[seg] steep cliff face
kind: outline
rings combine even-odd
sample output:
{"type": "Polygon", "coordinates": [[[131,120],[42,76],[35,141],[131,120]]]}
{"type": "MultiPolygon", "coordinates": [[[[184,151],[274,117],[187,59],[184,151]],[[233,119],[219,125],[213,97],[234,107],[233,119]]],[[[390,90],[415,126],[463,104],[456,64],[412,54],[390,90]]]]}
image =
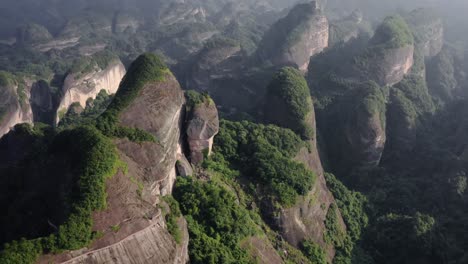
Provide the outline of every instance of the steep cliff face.
{"type": "Polygon", "coordinates": [[[204,98],[203,102],[194,106],[193,107],[189,114],[189,119],[187,125],[187,139],[190,151],[190,161],[195,164],[200,164],[203,160],[205,155],[210,155],[212,149],[214,136],[219,132],[219,121],[218,112],[215,103],[209,98],[204,98]]]}
{"type": "Polygon", "coordinates": [[[350,104],[348,112],[343,114],[348,116],[344,129],[346,141],[350,150],[344,155],[348,156],[352,167],[374,167],[378,165],[382,156],[386,140],[386,99],[384,93],[380,87],[374,83],[365,83],[361,89],[355,92],[353,96],[356,100],[350,104]]]}
{"type": "MultiPolygon", "coordinates": [[[[309,169],[315,173],[317,177],[316,183],[307,195],[299,199],[295,206],[286,209],[282,209],[278,218],[281,233],[285,240],[295,247],[299,247],[304,240],[311,240],[322,248],[326,252],[328,261],[331,261],[335,255],[335,249],[333,245],[329,244],[324,241],[324,235],[327,230],[325,224],[327,213],[331,206],[335,201],[326,184],[324,173],[318,150],[316,134],[308,142],[311,148],[303,147],[294,159],[304,164],[309,169]]],[[[307,123],[316,131],[315,113],[313,109],[307,118],[307,123]]],[[[339,224],[343,230],[347,230],[340,213],[338,217],[339,224]]]]}
{"type": "Polygon", "coordinates": [[[371,40],[367,49],[364,53],[354,59],[354,68],[364,81],[371,79],[375,81],[381,86],[392,85],[400,82],[411,69],[414,62],[414,41],[413,36],[406,22],[400,16],[387,17],[379,27],[371,40]]]}
{"type": "Polygon", "coordinates": [[[395,48],[388,49],[381,53],[377,51],[374,54],[372,50],[367,52],[371,52],[368,62],[369,67],[373,68],[370,73],[373,80],[375,80],[378,84],[382,86],[391,85],[395,84],[401,81],[404,77],[410,70],[414,62],[413,58],[414,54],[414,48],[411,44],[403,47],[395,48]]]}
{"type": "Polygon", "coordinates": [[[422,9],[417,9],[409,13],[405,18],[407,20],[415,38],[415,42],[418,48],[422,50],[426,58],[431,58],[439,54],[442,49],[444,42],[444,27],[442,19],[432,10],[426,9],[420,8],[422,9]]]}
{"type": "Polygon", "coordinates": [[[133,163],[138,167],[140,171],[139,175],[149,188],[143,194],[147,193],[149,196],[170,194],[175,178],[175,166],[180,135],[182,106],[184,103],[184,97],[179,85],[175,78],[169,73],[165,82],[157,83],[149,83],[144,87],[139,96],[120,116],[120,124],[129,127],[142,129],[150,133],[155,136],[158,143],[146,143],[140,144],[124,140],[118,142],[118,146],[133,163]]]}
{"type": "Polygon", "coordinates": [[[0,72],[0,137],[7,133],[12,128],[17,124],[26,122],[31,124],[33,120],[31,108],[28,102],[29,96],[29,92],[26,85],[22,79],[20,84],[14,76],[4,72],[0,72]]]}
{"type": "Polygon", "coordinates": [[[300,4],[293,8],[287,16],[275,23],[265,35],[257,51],[257,57],[262,63],[269,62],[275,65],[292,65],[296,66],[303,71],[306,71],[309,65],[310,57],[320,52],[328,46],[329,32],[329,26],[327,18],[321,12],[317,7],[316,2],[300,4]]]}
{"type": "Polygon", "coordinates": [[[51,260],[66,263],[186,263],[188,259],[188,235],[185,219],[178,217],[177,226],[181,233],[178,242],[168,231],[164,217],[165,213],[162,196],[171,194],[176,175],[175,167],[179,152],[182,121],[182,112],[185,99],[179,84],[172,74],[156,56],[149,54],[141,56],[132,64],[108,110],[103,114],[103,118],[111,116],[116,125],[126,129],[144,131],[154,137],[154,141],[135,142],[126,138],[114,139],[121,159],[127,164],[126,171],[120,172],[107,182],[107,210],[93,213],[94,229],[103,232],[102,238],[96,239],[90,247],[56,256],[46,256],[41,259],[43,264],[51,260]]]}
{"type": "MultiPolygon", "coordinates": [[[[268,122],[274,123],[291,129],[302,136],[310,147],[302,147],[296,155],[295,159],[303,164],[309,169],[314,172],[317,178],[315,184],[308,194],[300,198],[294,206],[281,209],[277,220],[280,231],[284,238],[292,245],[298,247],[304,240],[308,239],[321,246],[327,253],[329,260],[333,259],[335,252],[333,245],[327,244],[324,240],[324,233],[326,232],[325,221],[328,209],[335,200],[326,185],[322,165],[318,151],[317,142],[315,112],[310,95],[309,89],[306,82],[299,71],[292,68],[287,67],[282,69],[276,74],[268,88],[265,110],[265,116],[268,122]]],[[[342,228],[345,229],[343,220],[340,215],[339,222],[342,228]]]]}
{"type": "Polygon", "coordinates": [[[109,94],[114,94],[117,90],[122,79],[126,72],[125,68],[122,62],[116,60],[110,63],[105,69],[101,69],[98,67],[93,68],[91,72],[83,74],[72,73],[67,76],[64,82],[61,93],[62,93],[62,97],[58,105],[58,113],[66,112],[69,106],[74,103],[79,103],[82,107],[86,107],[86,101],[90,98],[94,99],[103,88],[109,94]]]}

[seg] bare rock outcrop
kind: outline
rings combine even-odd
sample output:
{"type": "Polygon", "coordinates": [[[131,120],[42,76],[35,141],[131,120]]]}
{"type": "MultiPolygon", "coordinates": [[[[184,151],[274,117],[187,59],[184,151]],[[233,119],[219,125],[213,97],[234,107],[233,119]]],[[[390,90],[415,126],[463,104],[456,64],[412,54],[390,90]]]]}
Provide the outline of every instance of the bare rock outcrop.
{"type": "Polygon", "coordinates": [[[62,263],[66,264],[103,263],[137,263],[172,264],[182,264],[187,262],[187,254],[186,249],[188,246],[188,233],[186,230],[186,223],[183,219],[182,228],[185,232],[183,233],[185,244],[177,245],[170,234],[164,229],[165,225],[164,219],[160,215],[153,220],[149,220],[149,226],[123,239],[116,243],[109,246],[92,251],[83,254],[62,263]]]}
{"type": "Polygon", "coordinates": [[[16,125],[22,123],[33,123],[33,117],[31,109],[28,101],[30,96],[27,88],[27,84],[23,79],[20,84],[13,75],[4,72],[0,72],[0,137],[7,133],[12,128],[16,125]]]}
{"type": "Polygon", "coordinates": [[[192,176],[193,174],[193,169],[191,164],[183,154],[180,154],[178,157],[176,164],[177,174],[179,176],[187,177],[188,176],[192,176]]]}
{"type": "Polygon", "coordinates": [[[82,107],[86,107],[86,101],[90,98],[95,99],[97,95],[101,90],[106,90],[107,94],[112,94],[116,93],[120,83],[126,72],[124,65],[118,60],[114,60],[104,69],[100,69],[99,67],[95,67],[91,72],[83,74],[72,73],[67,76],[62,87],[62,97],[58,105],[58,112],[66,112],[69,106],[74,103],[79,103],[82,107]]]}
{"type": "Polygon", "coordinates": [[[118,143],[118,148],[130,159],[137,165],[142,180],[148,188],[143,193],[144,197],[146,192],[150,196],[170,194],[176,177],[175,166],[180,135],[181,119],[182,107],[184,103],[184,96],[176,79],[172,74],[167,74],[165,82],[159,82],[147,83],[139,95],[124,112],[120,115],[119,119],[121,125],[144,130],[155,136],[157,142],[151,142],[137,143],[127,140],[123,140],[118,143]]]}
{"type": "Polygon", "coordinates": [[[209,97],[205,97],[203,102],[194,105],[189,114],[190,115],[187,124],[187,139],[190,151],[190,159],[193,164],[198,164],[202,162],[205,155],[210,155],[213,143],[213,138],[219,131],[219,121],[218,112],[215,104],[209,97]]]}
{"type": "MultiPolygon", "coordinates": [[[[284,67],[275,75],[268,88],[265,110],[265,117],[267,121],[292,130],[301,135],[304,140],[308,142],[309,147],[302,147],[296,155],[295,160],[301,162],[316,175],[316,182],[312,189],[305,195],[299,199],[295,205],[289,208],[282,208],[277,219],[277,224],[281,234],[291,245],[299,247],[301,242],[308,239],[321,246],[326,252],[329,260],[331,261],[335,254],[335,250],[333,246],[325,243],[323,236],[326,229],[324,222],[330,205],[334,203],[334,199],[327,187],[317,145],[316,125],[315,112],[306,81],[299,71],[290,67],[284,67]]],[[[339,216],[339,221],[345,231],[345,228],[343,220],[339,216]]]]}
{"type": "Polygon", "coordinates": [[[371,63],[375,63],[375,80],[382,86],[395,84],[399,82],[403,79],[405,75],[409,73],[413,65],[414,61],[414,46],[409,45],[399,48],[391,49],[387,50],[382,56],[378,56],[371,63]]]}
{"type": "Polygon", "coordinates": [[[176,161],[180,152],[180,143],[183,107],[185,103],[184,95],[177,80],[157,56],[150,54],[143,54],[131,66],[110,106],[97,122],[108,122],[105,118],[110,116],[115,126],[141,131],[155,137],[152,141],[135,142],[125,137],[114,140],[121,159],[126,165],[126,169],[119,172],[107,182],[107,209],[93,213],[94,229],[103,232],[103,236],[95,241],[87,248],[54,256],[43,256],[40,263],[58,262],[63,263],[119,263],[160,264],[174,263],[181,264],[188,262],[188,237],[187,224],[181,216],[178,220],[178,227],[182,235],[178,241],[168,231],[164,218],[165,211],[161,206],[163,196],[171,194],[176,177],[176,161]]]}
{"type": "Polygon", "coordinates": [[[392,16],[386,18],[383,22],[377,29],[366,50],[360,55],[354,58],[353,65],[355,71],[354,75],[357,75],[363,81],[373,80],[381,86],[393,85],[399,82],[409,73],[413,66],[415,49],[413,36],[407,24],[401,16],[392,16]]]}
{"type": "Polygon", "coordinates": [[[301,71],[306,71],[310,61],[310,57],[322,51],[328,46],[329,34],[329,26],[327,18],[322,14],[315,1],[308,3],[300,4],[294,7],[286,17],[280,20],[272,26],[263,39],[257,51],[257,57],[262,63],[269,62],[275,65],[289,65],[298,67],[301,71]]]}
{"type": "MultiPolygon", "coordinates": [[[[304,164],[309,169],[314,172],[317,178],[314,187],[310,190],[308,194],[300,198],[296,205],[290,208],[282,209],[279,218],[279,224],[282,235],[292,246],[299,247],[301,242],[307,239],[312,240],[323,248],[327,255],[327,259],[331,262],[335,255],[335,250],[333,245],[327,244],[323,239],[326,228],[324,224],[328,210],[335,201],[333,196],[327,186],[324,176],[324,172],[317,145],[317,139],[315,134],[308,142],[311,148],[303,147],[294,159],[304,164]]],[[[316,132],[316,126],[315,113],[312,107],[312,111],[307,118],[307,122],[316,132]]],[[[347,230],[340,213],[339,222],[343,230],[347,230]]]]}

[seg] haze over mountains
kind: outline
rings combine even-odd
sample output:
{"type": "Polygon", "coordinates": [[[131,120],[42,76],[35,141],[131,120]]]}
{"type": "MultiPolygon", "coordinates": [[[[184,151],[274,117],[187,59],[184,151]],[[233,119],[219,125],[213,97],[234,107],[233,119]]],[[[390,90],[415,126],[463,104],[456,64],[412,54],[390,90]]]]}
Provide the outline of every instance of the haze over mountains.
{"type": "Polygon", "coordinates": [[[5,209],[0,216],[0,263],[264,263],[363,264],[468,263],[467,191],[468,149],[468,20],[463,12],[468,9],[466,1],[419,0],[407,1],[352,0],[292,1],[268,0],[172,0],[39,0],[4,0],[0,4],[0,207],[5,209]]]}

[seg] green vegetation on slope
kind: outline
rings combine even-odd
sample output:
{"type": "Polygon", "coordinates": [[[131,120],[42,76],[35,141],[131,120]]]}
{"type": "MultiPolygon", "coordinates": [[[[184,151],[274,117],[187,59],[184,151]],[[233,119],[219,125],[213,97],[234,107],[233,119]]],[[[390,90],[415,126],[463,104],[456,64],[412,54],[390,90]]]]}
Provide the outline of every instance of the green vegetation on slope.
{"type": "Polygon", "coordinates": [[[281,206],[289,207],[295,204],[298,196],[304,195],[311,189],[315,182],[316,177],[314,173],[306,169],[304,165],[294,161],[292,159],[298,151],[300,147],[305,146],[304,142],[290,130],[270,125],[269,126],[259,125],[245,121],[241,122],[233,122],[222,120],[220,126],[220,132],[215,139],[216,145],[215,150],[227,160],[238,166],[243,173],[254,184],[258,187],[257,192],[257,197],[277,203],[281,206]]]}
{"type": "Polygon", "coordinates": [[[191,263],[250,263],[247,252],[240,247],[241,240],[256,233],[256,226],[250,217],[249,212],[244,208],[237,204],[236,197],[224,188],[211,181],[205,182],[199,181],[189,178],[178,178],[175,185],[174,196],[178,201],[180,205],[180,209],[187,219],[190,237],[189,244],[189,252],[191,263]]]}
{"type": "Polygon", "coordinates": [[[397,15],[398,16],[390,16],[384,19],[383,23],[378,27],[372,40],[371,39],[371,44],[376,46],[380,46],[385,49],[398,48],[403,47],[407,45],[413,45],[414,41],[412,33],[410,29],[405,21],[402,17],[397,15]]]}
{"type": "Polygon", "coordinates": [[[305,240],[301,245],[301,249],[309,260],[314,264],[328,264],[326,254],[322,248],[320,246],[313,242],[308,240],[305,240]]]}
{"type": "Polygon", "coordinates": [[[207,104],[214,104],[213,100],[211,98],[208,93],[200,93],[194,90],[187,90],[189,91],[185,91],[185,94],[187,111],[189,111],[195,107],[204,103],[207,104]]]}
{"type": "MultiPolygon", "coordinates": [[[[180,228],[179,228],[177,220],[182,216],[178,202],[174,198],[173,196],[169,195],[164,197],[163,196],[163,200],[168,206],[169,212],[164,211],[166,223],[167,224],[167,228],[169,232],[173,237],[176,242],[176,243],[180,244],[181,243],[182,235],[180,228]]],[[[164,207],[163,207],[163,211],[166,208],[164,207]]]]}
{"type": "Polygon", "coordinates": [[[86,103],[86,107],[80,114],[81,106],[78,104],[72,104],[69,108],[66,114],[60,119],[59,128],[67,128],[74,127],[82,125],[95,125],[95,120],[106,110],[107,106],[112,102],[113,96],[108,94],[105,90],[101,90],[98,94],[94,100],[88,99],[86,103]]]}
{"type": "Polygon", "coordinates": [[[299,71],[290,67],[284,67],[275,74],[267,89],[267,101],[265,107],[265,116],[267,121],[278,125],[284,127],[291,129],[305,139],[309,139],[313,137],[313,130],[307,122],[307,118],[312,110],[312,102],[309,89],[306,81],[299,71]]]}
{"type": "Polygon", "coordinates": [[[327,184],[327,186],[335,198],[336,205],[332,205],[338,208],[346,226],[346,234],[343,234],[335,222],[333,214],[329,211],[330,215],[327,213],[326,225],[330,225],[331,229],[329,232],[327,226],[327,240],[334,241],[337,251],[334,261],[335,264],[354,263],[367,263],[366,261],[370,257],[361,248],[359,243],[363,236],[364,232],[368,225],[368,217],[366,212],[368,204],[367,198],[359,192],[351,191],[336,178],[333,174],[325,173],[325,177],[327,184]]]}
{"type": "Polygon", "coordinates": [[[121,83],[117,92],[113,100],[106,111],[97,119],[97,128],[99,129],[105,134],[109,136],[126,137],[130,140],[139,142],[146,141],[156,141],[154,136],[138,128],[133,128],[123,127],[118,124],[118,120],[119,114],[134,101],[144,86],[144,85],[150,82],[162,82],[170,72],[160,58],[155,55],[150,53],[146,53],[137,58],[132,64],[121,83]]]}
{"type": "Polygon", "coordinates": [[[73,62],[70,69],[70,73],[75,74],[75,79],[79,79],[84,75],[91,72],[97,68],[101,70],[105,69],[113,62],[119,59],[115,54],[109,51],[102,51],[90,56],[86,56],[80,57],[73,62]]]}
{"type": "Polygon", "coordinates": [[[374,74],[380,74],[375,64],[384,58],[384,56],[389,49],[396,49],[408,46],[413,45],[414,39],[410,29],[402,17],[398,16],[391,16],[386,18],[383,22],[377,29],[366,50],[361,54],[353,59],[354,67],[360,76],[365,77],[371,76],[374,74]]]}
{"type": "Polygon", "coordinates": [[[15,80],[14,76],[10,73],[4,71],[0,71],[0,86],[3,90],[5,87],[9,87],[14,85],[15,84],[15,80]]]}
{"type": "Polygon", "coordinates": [[[34,263],[39,254],[50,252],[54,253],[66,250],[78,249],[86,246],[91,242],[95,235],[92,230],[93,223],[91,215],[93,211],[105,208],[106,202],[105,182],[107,178],[115,174],[118,164],[118,155],[116,149],[111,140],[102,135],[98,130],[92,127],[79,127],[72,130],[66,130],[57,135],[50,146],[50,152],[60,154],[69,155],[76,165],[74,172],[77,176],[77,183],[70,196],[70,212],[65,222],[58,227],[57,233],[44,237],[29,240],[23,239],[6,244],[0,255],[0,263],[34,263]]]}

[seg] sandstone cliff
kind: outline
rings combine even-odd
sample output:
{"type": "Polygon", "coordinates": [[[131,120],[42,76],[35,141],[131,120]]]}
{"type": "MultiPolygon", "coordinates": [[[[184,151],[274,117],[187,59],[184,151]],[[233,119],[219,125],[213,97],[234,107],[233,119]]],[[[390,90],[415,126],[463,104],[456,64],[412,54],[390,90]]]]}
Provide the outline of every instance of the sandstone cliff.
{"type": "MultiPolygon", "coordinates": [[[[317,178],[316,182],[313,188],[294,205],[290,208],[285,208],[281,209],[277,220],[280,231],[283,237],[292,245],[298,247],[302,241],[309,239],[319,245],[325,250],[330,261],[333,259],[335,252],[333,245],[327,244],[323,238],[326,230],[324,222],[330,205],[334,202],[334,198],[327,188],[324,177],[324,173],[318,150],[317,141],[315,113],[308,86],[300,72],[292,68],[286,67],[278,72],[273,79],[268,88],[265,106],[265,115],[267,122],[274,123],[287,128],[291,129],[302,136],[304,140],[308,142],[309,147],[302,147],[295,158],[298,161],[302,163],[309,169],[314,172],[317,178]]],[[[340,215],[339,222],[343,229],[345,229],[343,220],[340,215]]]]}
{"type": "MultiPolygon", "coordinates": [[[[308,142],[311,148],[303,147],[294,159],[304,164],[309,169],[315,173],[317,177],[316,183],[310,192],[299,200],[296,205],[290,208],[282,209],[278,218],[281,233],[285,240],[295,247],[299,247],[301,242],[307,239],[314,242],[324,249],[327,255],[327,259],[331,262],[335,255],[335,250],[333,245],[327,244],[324,240],[324,233],[326,232],[325,221],[327,213],[331,206],[335,201],[333,196],[326,185],[322,164],[318,150],[316,134],[308,142]]],[[[316,131],[315,112],[313,108],[307,119],[307,123],[316,131]]],[[[339,224],[345,231],[346,227],[340,213],[339,216],[339,224]]]]}
{"type": "Polygon", "coordinates": [[[20,80],[8,73],[0,72],[0,137],[7,133],[12,128],[17,124],[26,122],[27,123],[33,123],[33,118],[31,108],[28,101],[30,96],[25,80],[20,80]]]}
{"type": "MultiPolygon", "coordinates": [[[[121,81],[125,74],[125,67],[120,61],[116,60],[111,62],[108,66],[103,69],[99,68],[99,66],[95,66],[91,71],[83,74],[81,73],[71,73],[66,77],[61,91],[62,97],[58,105],[58,113],[62,113],[66,112],[71,104],[75,103],[79,103],[82,107],[86,107],[86,101],[90,98],[94,99],[103,88],[109,94],[114,94],[117,90],[121,81]]],[[[60,118],[60,114],[59,114],[58,118],[60,118]]]]}
{"type": "Polygon", "coordinates": [[[320,52],[328,46],[329,32],[328,20],[317,7],[316,1],[310,3],[300,4],[294,7],[286,17],[281,19],[273,25],[265,35],[257,50],[257,57],[261,63],[269,62],[275,65],[290,65],[298,67],[301,71],[306,71],[309,65],[310,57],[320,52]]]}
{"type": "MultiPolygon", "coordinates": [[[[133,63],[123,81],[113,101],[103,116],[114,116],[118,119],[115,125],[143,131],[152,135],[155,141],[134,142],[126,138],[114,139],[121,158],[127,165],[127,171],[121,171],[107,182],[107,209],[93,214],[94,229],[103,232],[103,237],[95,240],[90,247],[56,256],[43,256],[40,263],[56,262],[67,263],[186,263],[188,259],[188,235],[185,219],[179,218],[177,223],[182,235],[178,243],[167,229],[163,215],[161,196],[171,194],[176,175],[175,167],[180,145],[183,106],[185,102],[183,93],[177,81],[163,63],[155,55],[147,54],[141,56],[133,63]]],[[[106,122],[105,118],[99,122],[106,122]]]]}
{"type": "Polygon", "coordinates": [[[203,102],[194,105],[189,113],[187,125],[187,140],[189,145],[190,155],[190,161],[194,164],[200,164],[206,155],[210,155],[212,149],[214,136],[219,132],[219,121],[218,112],[215,104],[209,97],[205,97],[203,102]]]}
{"type": "Polygon", "coordinates": [[[368,47],[365,52],[354,59],[354,69],[358,72],[356,73],[364,82],[370,79],[377,82],[380,86],[393,85],[401,81],[405,75],[409,73],[414,63],[414,41],[413,36],[406,22],[399,16],[387,17],[377,30],[370,42],[368,47]]]}

